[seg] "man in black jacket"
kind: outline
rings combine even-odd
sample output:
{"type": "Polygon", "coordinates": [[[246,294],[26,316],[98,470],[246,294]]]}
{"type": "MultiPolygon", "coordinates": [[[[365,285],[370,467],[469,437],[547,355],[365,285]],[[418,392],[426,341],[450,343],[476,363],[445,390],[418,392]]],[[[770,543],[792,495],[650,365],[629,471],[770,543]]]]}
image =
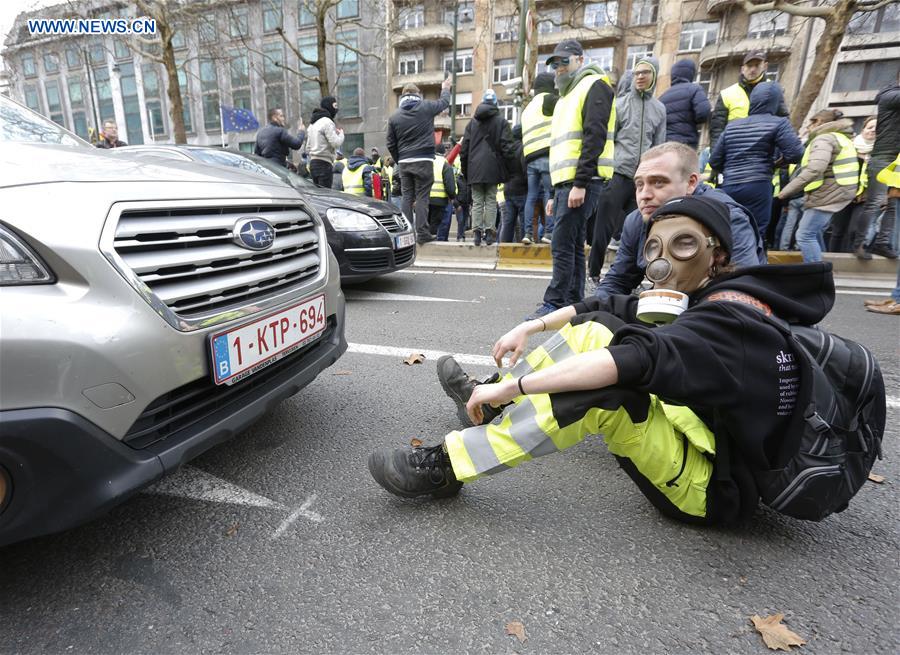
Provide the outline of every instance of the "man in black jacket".
{"type": "Polygon", "coordinates": [[[268,113],[269,124],[257,132],[255,154],[270,160],[282,166],[287,167],[287,161],[290,151],[300,149],[304,143],[305,135],[304,124],[301,117],[298,121],[298,133],[296,137],[292,136],[285,127],[286,120],[282,108],[272,108],[268,113]]]}
{"type": "Polygon", "coordinates": [[[635,319],[646,310],[635,296],[614,296],[604,303],[594,298],[516,327],[496,342],[492,353],[499,366],[509,352],[511,371],[482,383],[469,379],[450,356],[438,362],[438,378],[459,409],[475,426],[448,434],[439,446],[375,451],[369,459],[369,470],[379,484],[395,495],[447,497],[458,493],[463,483],[506,470],[532,458],[563,450],[591,434],[603,434],[608,447],[649,500],[669,517],[700,524],[732,523],[751,515],[759,500],[752,472],[776,468],[769,460],[773,445],[798,428],[803,418],[797,400],[800,372],[790,340],[764,316],[771,313],[791,323],[814,325],[826,315],[835,300],[830,263],[751,267],[732,272],[728,266],[731,243],[730,221],[726,207],[717,201],[688,196],[671,200],[654,212],[644,252],[658,297],[686,297],[674,302],[673,322],[654,328],[635,319]],[[523,359],[528,336],[547,329],[560,331],[523,359]],[[503,411],[501,422],[488,423],[503,411]]]}
{"type": "Polygon", "coordinates": [[[118,130],[116,122],[110,119],[104,120],[103,127],[102,138],[96,145],[97,148],[106,149],[112,149],[120,147],[124,147],[128,145],[127,143],[118,139],[118,130]]]}
{"type": "Polygon", "coordinates": [[[436,101],[424,100],[417,86],[413,84],[406,84],[402,90],[398,109],[389,117],[386,144],[389,152],[400,168],[402,192],[402,211],[409,222],[416,227],[417,243],[422,244],[435,240],[428,228],[429,195],[433,181],[434,137],[434,117],[449,108],[451,81],[449,77],[442,82],[440,99],[436,101]]]}

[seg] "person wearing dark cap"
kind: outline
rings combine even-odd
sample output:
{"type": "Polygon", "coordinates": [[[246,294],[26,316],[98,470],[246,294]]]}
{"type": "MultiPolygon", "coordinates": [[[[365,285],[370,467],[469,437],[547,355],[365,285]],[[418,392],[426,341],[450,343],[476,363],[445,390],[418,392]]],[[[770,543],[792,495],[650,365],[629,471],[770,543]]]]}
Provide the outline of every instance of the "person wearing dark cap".
{"type": "Polygon", "coordinates": [[[551,182],[554,186],[554,197],[548,204],[554,215],[554,226],[551,246],[552,260],[552,277],[540,305],[530,314],[530,318],[538,318],[582,299],[584,294],[585,272],[584,244],[588,217],[595,214],[614,172],[616,111],[613,90],[605,71],[594,63],[586,64],[582,45],[574,40],[564,40],[558,44],[546,62],[555,72],[555,85],[561,96],[555,106],[551,127],[549,159],[551,182]]]}
{"type": "MultiPolygon", "coordinates": [[[[537,75],[532,86],[533,98],[522,112],[521,118],[523,149],[525,159],[528,190],[526,198],[524,213],[525,222],[522,242],[527,245],[535,240],[533,215],[540,199],[545,203],[552,198],[553,190],[550,178],[549,161],[551,123],[554,109],[559,97],[555,89],[553,74],[544,72],[537,75]]],[[[552,216],[548,214],[545,219],[545,225],[542,242],[551,243],[553,221],[552,216]]]]}
{"type": "MultiPolygon", "coordinates": [[[[716,104],[710,119],[710,150],[714,148],[719,136],[724,132],[725,128],[730,121],[748,116],[750,107],[750,95],[753,89],[760,83],[765,81],[768,68],[768,56],[764,51],[753,51],[744,56],[738,82],[724,89],[719,93],[716,104]]],[[[776,116],[787,117],[789,112],[782,95],[780,102],[775,112],[776,116]]]]}
{"type": "Polygon", "coordinates": [[[309,169],[312,180],[318,187],[331,188],[332,184],[332,175],[336,154],[343,144],[344,140],[344,131],[335,125],[334,120],[338,111],[336,97],[327,96],[321,99],[320,106],[314,109],[311,116],[310,125],[307,136],[307,150],[310,158],[309,169]]]}
{"type": "Polygon", "coordinates": [[[591,435],[602,434],[609,449],[651,503],[670,518],[703,525],[736,523],[752,515],[760,499],[754,473],[776,465],[768,459],[803,416],[796,390],[800,374],[793,343],[766,315],[773,315],[794,324],[813,325],[825,316],[834,303],[834,284],[829,263],[757,266],[733,271],[729,265],[731,238],[728,210],[718,201],[688,196],[669,200],[653,214],[644,251],[654,289],[637,296],[615,296],[607,302],[585,301],[516,327],[495,343],[492,354],[499,366],[509,352],[511,369],[482,382],[469,378],[449,355],[438,362],[439,379],[469,427],[448,433],[439,445],[376,450],[369,458],[369,470],[379,485],[397,496],[451,497],[477,478],[506,471],[530,459],[564,450],[591,435]],[[559,330],[524,358],[528,335],[547,330],[559,330]]]}

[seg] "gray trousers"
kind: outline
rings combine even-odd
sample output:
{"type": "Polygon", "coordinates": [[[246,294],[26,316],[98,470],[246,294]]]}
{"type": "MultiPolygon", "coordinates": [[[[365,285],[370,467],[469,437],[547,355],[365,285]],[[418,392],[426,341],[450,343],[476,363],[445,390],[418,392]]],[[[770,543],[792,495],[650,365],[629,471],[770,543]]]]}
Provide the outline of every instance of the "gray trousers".
{"type": "Polygon", "coordinates": [[[417,238],[429,239],[430,235],[428,223],[429,207],[429,197],[432,185],[434,181],[433,161],[419,161],[415,162],[403,162],[400,167],[402,195],[402,212],[407,219],[416,229],[417,238]]]}
{"type": "Polygon", "coordinates": [[[472,197],[471,224],[472,229],[482,231],[489,229],[494,229],[496,219],[497,207],[496,195],[497,193],[497,184],[471,184],[470,189],[472,197]]]}

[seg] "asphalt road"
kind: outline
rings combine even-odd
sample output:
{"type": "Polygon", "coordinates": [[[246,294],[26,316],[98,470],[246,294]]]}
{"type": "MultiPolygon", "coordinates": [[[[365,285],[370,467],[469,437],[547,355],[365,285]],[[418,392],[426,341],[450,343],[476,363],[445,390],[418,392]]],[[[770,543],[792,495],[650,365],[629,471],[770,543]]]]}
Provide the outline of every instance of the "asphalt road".
{"type": "MultiPolygon", "coordinates": [[[[784,612],[786,624],[808,641],[801,653],[889,653],[900,649],[898,574],[900,451],[897,442],[900,411],[899,319],[862,312],[860,295],[840,295],[826,327],[866,343],[880,359],[894,404],[889,410],[884,459],[875,465],[885,484],[868,483],[846,511],[821,523],[802,523],[761,508],[750,525],[733,529],[697,529],[662,518],[618,467],[599,438],[466,487],[458,498],[439,502],[404,501],[388,495],[370,480],[364,461],[374,447],[406,443],[413,437],[435,440],[457,426],[454,409],[435,378],[433,357],[413,367],[401,364],[401,354],[435,350],[485,357],[494,339],[536,305],[546,282],[538,276],[451,275],[422,272],[398,274],[349,290],[347,335],[353,350],[307,388],[235,440],[204,455],[150,493],[143,493],[89,526],[0,549],[0,651],[27,653],[450,653],[769,653],[750,623],[750,616],[784,612]],[[527,642],[504,633],[511,621],[524,623],[527,642]]],[[[486,376],[492,369],[475,363],[468,368],[486,376]]]]}

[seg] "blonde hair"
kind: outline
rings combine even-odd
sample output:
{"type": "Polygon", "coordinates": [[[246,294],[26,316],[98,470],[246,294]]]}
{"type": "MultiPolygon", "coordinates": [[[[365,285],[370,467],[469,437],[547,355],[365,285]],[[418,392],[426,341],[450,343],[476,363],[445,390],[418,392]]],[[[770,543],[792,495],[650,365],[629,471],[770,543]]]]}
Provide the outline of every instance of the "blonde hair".
{"type": "Polygon", "coordinates": [[[669,153],[675,154],[678,158],[683,179],[687,180],[692,174],[698,173],[699,169],[699,158],[696,150],[684,144],[672,141],[669,141],[653,147],[647,150],[641,158],[641,162],[652,160],[663,156],[669,153]]]}

